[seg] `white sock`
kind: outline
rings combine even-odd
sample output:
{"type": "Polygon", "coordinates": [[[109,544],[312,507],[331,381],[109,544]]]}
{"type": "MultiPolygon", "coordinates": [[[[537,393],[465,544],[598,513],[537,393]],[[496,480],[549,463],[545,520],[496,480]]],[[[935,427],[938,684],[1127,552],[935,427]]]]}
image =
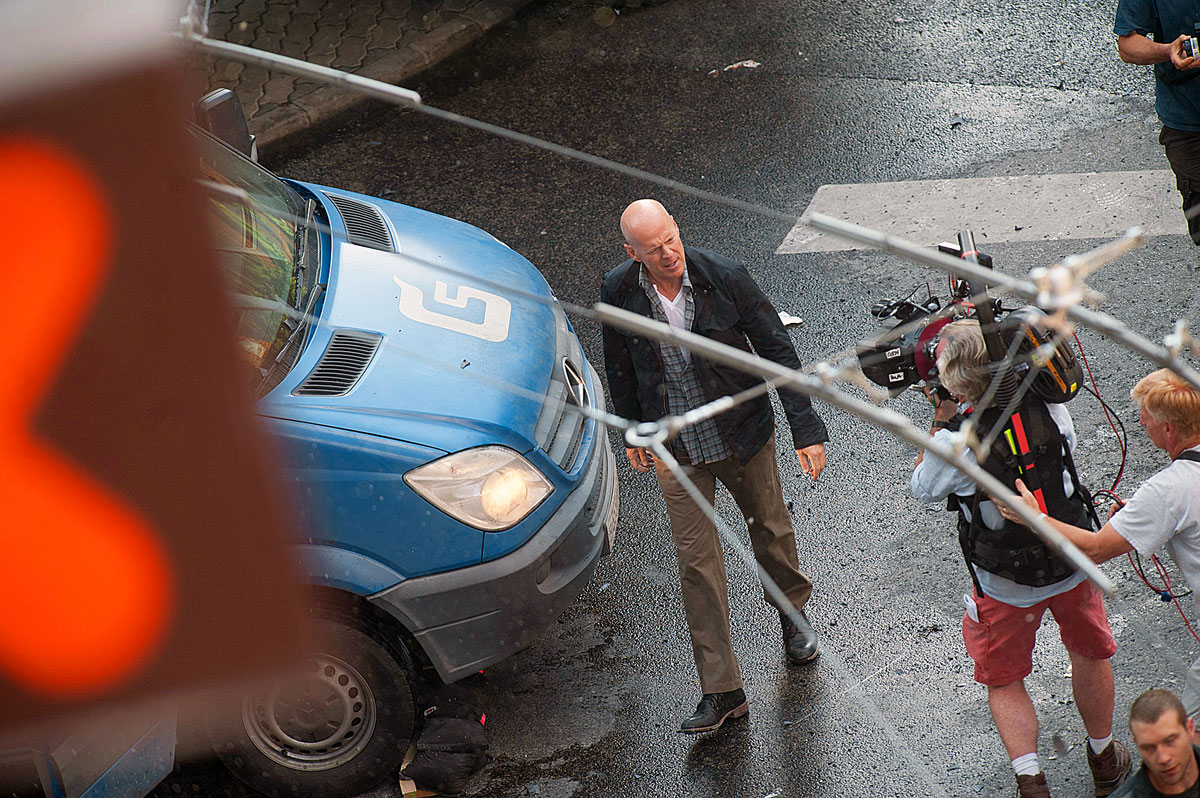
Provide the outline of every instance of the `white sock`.
{"type": "Polygon", "coordinates": [[[1036,752],[1023,755],[1011,760],[1012,765],[1016,775],[1035,775],[1041,771],[1036,752]]]}
{"type": "Polygon", "coordinates": [[[1104,738],[1088,738],[1089,747],[1094,755],[1098,755],[1109,745],[1113,738],[1111,734],[1104,738]]]}

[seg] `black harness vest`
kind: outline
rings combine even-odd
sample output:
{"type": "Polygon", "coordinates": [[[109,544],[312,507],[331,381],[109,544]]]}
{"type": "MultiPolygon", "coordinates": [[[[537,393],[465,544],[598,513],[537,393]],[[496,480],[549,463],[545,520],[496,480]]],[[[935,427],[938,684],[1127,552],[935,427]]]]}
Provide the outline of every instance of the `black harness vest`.
{"type": "MultiPolygon", "coordinates": [[[[1022,403],[1019,412],[1030,451],[1026,456],[1015,453],[1016,443],[1010,439],[1011,428],[999,436],[981,467],[1015,493],[1015,480],[1033,471],[1037,473],[1048,515],[1069,524],[1090,529],[1090,497],[1079,481],[1064,437],[1041,399],[1033,398],[1022,403]],[[1076,487],[1070,498],[1065,493],[1062,475],[1065,468],[1076,487]]],[[[1027,527],[1006,520],[1002,529],[994,530],[983,524],[979,507],[981,498],[978,492],[968,497],[950,496],[948,508],[959,512],[959,540],[976,589],[982,594],[975,571],[977,567],[1022,585],[1041,587],[1066,579],[1076,570],[1047,546],[1027,527]],[[971,505],[970,523],[963,512],[963,504],[971,505]]],[[[988,431],[1000,416],[1000,409],[990,408],[980,414],[979,429],[988,431]]]]}

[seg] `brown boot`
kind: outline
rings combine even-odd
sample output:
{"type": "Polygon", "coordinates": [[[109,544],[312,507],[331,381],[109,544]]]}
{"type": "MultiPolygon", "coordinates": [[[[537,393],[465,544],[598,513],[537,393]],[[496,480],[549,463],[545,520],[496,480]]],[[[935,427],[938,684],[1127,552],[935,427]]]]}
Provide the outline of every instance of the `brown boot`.
{"type": "Polygon", "coordinates": [[[1115,739],[1099,754],[1093,754],[1085,739],[1085,748],[1094,783],[1094,794],[1099,798],[1110,795],[1122,784],[1131,771],[1131,757],[1126,748],[1115,739]]]}
{"type": "Polygon", "coordinates": [[[1033,775],[1020,775],[1016,776],[1018,789],[1017,794],[1018,798],[1049,798],[1050,794],[1044,773],[1040,772],[1033,775]]]}

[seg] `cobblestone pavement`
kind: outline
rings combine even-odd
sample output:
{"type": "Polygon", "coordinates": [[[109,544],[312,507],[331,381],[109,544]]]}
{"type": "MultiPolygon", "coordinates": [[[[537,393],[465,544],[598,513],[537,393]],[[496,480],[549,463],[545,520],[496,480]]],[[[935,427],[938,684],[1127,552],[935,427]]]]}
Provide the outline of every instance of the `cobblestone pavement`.
{"type": "MultiPolygon", "coordinates": [[[[466,46],[498,23],[505,21],[534,0],[284,0],[213,0],[208,22],[209,37],[282,54],[397,84],[466,46]]],[[[360,99],[349,92],[284,73],[221,58],[199,56],[192,64],[210,88],[229,87],[238,94],[261,147],[350,108],[360,99]]]]}

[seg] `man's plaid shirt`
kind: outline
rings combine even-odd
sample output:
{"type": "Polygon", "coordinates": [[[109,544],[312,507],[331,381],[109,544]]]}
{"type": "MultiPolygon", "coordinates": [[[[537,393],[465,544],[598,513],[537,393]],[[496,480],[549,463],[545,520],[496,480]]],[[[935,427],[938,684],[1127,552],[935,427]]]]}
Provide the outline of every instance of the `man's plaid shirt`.
{"type": "MultiPolygon", "coordinates": [[[[681,415],[707,402],[694,367],[693,358],[687,356],[679,346],[660,341],[657,345],[663,361],[668,413],[675,415],[681,415]]],[[[676,450],[681,444],[692,464],[717,462],[732,456],[733,452],[721,437],[715,419],[709,419],[686,427],[680,431],[676,450]]],[[[654,318],[663,323],[669,323],[657,291],[648,276],[645,267],[641,265],[639,271],[639,282],[649,299],[654,318]]],[[[691,332],[695,314],[695,305],[692,285],[685,269],[682,289],[685,301],[684,328],[691,332]]]]}

